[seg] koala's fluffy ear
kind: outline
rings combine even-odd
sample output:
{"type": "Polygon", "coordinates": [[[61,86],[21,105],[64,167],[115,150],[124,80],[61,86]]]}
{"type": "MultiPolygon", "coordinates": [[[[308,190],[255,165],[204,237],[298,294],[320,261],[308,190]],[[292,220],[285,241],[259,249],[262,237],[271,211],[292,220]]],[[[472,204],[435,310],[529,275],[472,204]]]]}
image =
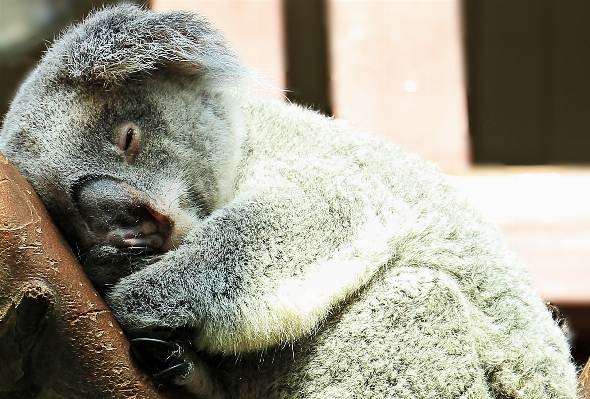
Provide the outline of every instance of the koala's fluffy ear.
{"type": "Polygon", "coordinates": [[[167,67],[178,67],[187,73],[201,75],[209,74],[221,80],[233,79],[246,74],[220,33],[201,17],[188,12],[154,13],[132,5],[125,5],[112,8],[106,8],[94,13],[82,23],[69,29],[60,36],[48,51],[47,58],[51,58],[58,66],[57,77],[79,84],[85,82],[106,84],[124,80],[139,74],[167,67]]]}

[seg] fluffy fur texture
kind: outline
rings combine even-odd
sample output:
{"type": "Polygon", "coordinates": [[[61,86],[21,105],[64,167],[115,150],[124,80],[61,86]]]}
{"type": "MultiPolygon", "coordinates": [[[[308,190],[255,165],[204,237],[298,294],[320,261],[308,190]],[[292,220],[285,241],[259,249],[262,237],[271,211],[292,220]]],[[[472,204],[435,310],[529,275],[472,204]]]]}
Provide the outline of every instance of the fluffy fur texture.
{"type": "Polygon", "coordinates": [[[73,27],[65,32],[56,42],[49,53],[56,66],[61,69],[58,76],[74,83],[89,81],[108,83],[120,82],[137,73],[145,73],[167,66],[184,67],[195,72],[208,73],[218,79],[233,79],[245,73],[233,53],[229,51],[224,38],[205,20],[197,15],[186,12],[180,12],[164,14],[147,14],[139,8],[125,7],[126,14],[104,13],[89,17],[85,22],[85,30],[73,27]]]}
{"type": "Polygon", "coordinates": [[[208,398],[575,398],[576,380],[566,339],[533,289],[525,266],[509,249],[497,230],[461,199],[437,167],[379,139],[295,105],[254,97],[240,82],[245,74],[217,32],[200,18],[186,13],[155,14],[128,5],[98,12],[60,37],[18,92],[0,135],[0,147],[38,192],[127,333],[132,336],[163,336],[173,339],[188,329],[192,340],[190,372],[175,381],[208,398]],[[129,255],[136,242],[160,253],[129,255]]]}

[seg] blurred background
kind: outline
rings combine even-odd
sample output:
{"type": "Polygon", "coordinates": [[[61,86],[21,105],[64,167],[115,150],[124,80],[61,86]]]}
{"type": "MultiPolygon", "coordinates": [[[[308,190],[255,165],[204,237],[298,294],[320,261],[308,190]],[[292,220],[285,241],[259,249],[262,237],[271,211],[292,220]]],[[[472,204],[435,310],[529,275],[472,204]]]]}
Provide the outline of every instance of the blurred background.
{"type": "MultiPolygon", "coordinates": [[[[590,76],[590,0],[243,0],[154,0],[135,2],[159,11],[185,9],[203,13],[224,32],[245,64],[271,84],[288,91],[270,93],[312,107],[320,112],[349,120],[354,125],[384,137],[439,164],[449,173],[459,190],[499,224],[511,246],[529,263],[536,289],[544,299],[559,307],[573,330],[573,355],[581,365],[590,356],[590,76]]],[[[55,36],[69,23],[81,20],[91,9],[118,2],[93,0],[0,0],[0,116],[4,116],[15,91],[55,36]]]]}

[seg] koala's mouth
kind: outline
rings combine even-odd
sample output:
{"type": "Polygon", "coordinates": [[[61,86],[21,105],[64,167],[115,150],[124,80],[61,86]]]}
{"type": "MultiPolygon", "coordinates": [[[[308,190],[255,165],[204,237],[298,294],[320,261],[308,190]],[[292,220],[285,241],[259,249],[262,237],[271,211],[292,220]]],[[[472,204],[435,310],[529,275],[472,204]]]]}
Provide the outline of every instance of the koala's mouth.
{"type": "Polygon", "coordinates": [[[155,202],[144,192],[123,181],[109,177],[100,177],[96,178],[86,178],[74,187],[73,199],[87,225],[103,244],[111,245],[131,254],[150,254],[166,252],[172,248],[174,244],[172,239],[175,222],[171,217],[158,210],[155,202]]]}

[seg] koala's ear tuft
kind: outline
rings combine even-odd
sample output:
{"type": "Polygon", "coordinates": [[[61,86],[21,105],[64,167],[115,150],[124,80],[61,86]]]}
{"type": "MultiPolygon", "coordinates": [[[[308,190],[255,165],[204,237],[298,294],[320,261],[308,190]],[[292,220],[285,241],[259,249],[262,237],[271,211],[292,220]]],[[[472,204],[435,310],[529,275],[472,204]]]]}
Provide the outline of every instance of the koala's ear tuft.
{"type": "Polygon", "coordinates": [[[232,53],[222,35],[203,18],[190,12],[155,13],[133,5],[123,5],[97,11],[80,24],[73,26],[63,33],[48,50],[45,61],[56,62],[58,70],[57,77],[78,83],[83,82],[108,84],[125,80],[136,75],[167,67],[176,67],[190,74],[203,75],[209,74],[214,78],[222,80],[234,79],[246,75],[246,71],[239,63],[236,56],[232,53]]]}

